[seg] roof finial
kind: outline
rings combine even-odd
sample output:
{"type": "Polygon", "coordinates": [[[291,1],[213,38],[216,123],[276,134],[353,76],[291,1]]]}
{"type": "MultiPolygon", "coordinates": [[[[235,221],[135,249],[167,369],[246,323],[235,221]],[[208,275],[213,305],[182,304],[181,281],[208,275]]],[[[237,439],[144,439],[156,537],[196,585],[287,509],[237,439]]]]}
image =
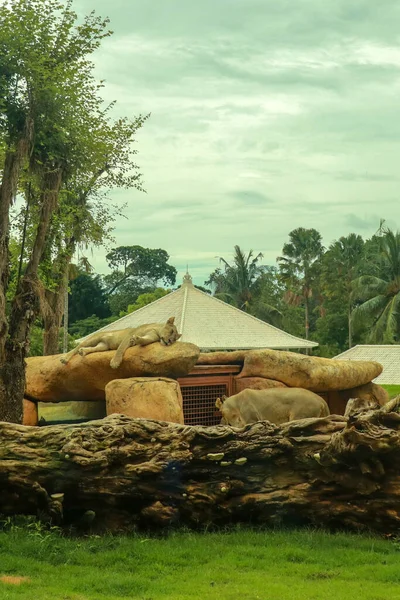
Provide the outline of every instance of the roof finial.
{"type": "Polygon", "coordinates": [[[183,284],[181,285],[193,286],[192,278],[188,271],[188,264],[187,266],[186,273],[183,278],[183,284]]]}

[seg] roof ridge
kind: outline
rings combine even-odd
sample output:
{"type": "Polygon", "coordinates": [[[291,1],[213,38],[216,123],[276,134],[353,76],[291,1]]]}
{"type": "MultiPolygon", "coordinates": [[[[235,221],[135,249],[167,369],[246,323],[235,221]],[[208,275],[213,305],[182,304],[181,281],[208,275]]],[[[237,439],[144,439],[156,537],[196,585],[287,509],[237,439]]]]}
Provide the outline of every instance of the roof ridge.
{"type": "Polygon", "coordinates": [[[184,297],[183,301],[181,319],[179,331],[183,334],[183,327],[185,318],[186,308],[187,304],[188,290],[191,289],[189,285],[185,285],[184,288],[181,286],[182,287],[179,289],[184,289],[184,297]]]}
{"type": "MultiPolygon", "coordinates": [[[[298,337],[237,308],[199,289],[193,285],[182,285],[164,296],[100,328],[97,332],[121,329],[146,323],[159,321],[170,316],[175,316],[180,332],[185,340],[187,336],[197,345],[214,349],[222,348],[251,349],[267,347],[278,349],[311,348],[318,346],[318,343],[298,337]],[[197,313],[199,309],[203,316],[215,315],[212,322],[208,321],[209,327],[202,325],[202,331],[196,332],[197,313]],[[239,329],[233,326],[237,322],[239,329]]],[[[89,336],[83,336],[80,341],[89,336]]]]}
{"type": "Polygon", "coordinates": [[[245,312],[238,308],[225,302],[198,289],[194,287],[193,289],[198,293],[201,294],[234,310],[242,315],[245,315],[250,318],[258,322],[271,328],[280,333],[283,333],[288,336],[296,340],[300,340],[304,342],[308,342],[310,345],[310,347],[318,346],[318,343],[295,336],[264,321],[250,314],[245,312]]]}

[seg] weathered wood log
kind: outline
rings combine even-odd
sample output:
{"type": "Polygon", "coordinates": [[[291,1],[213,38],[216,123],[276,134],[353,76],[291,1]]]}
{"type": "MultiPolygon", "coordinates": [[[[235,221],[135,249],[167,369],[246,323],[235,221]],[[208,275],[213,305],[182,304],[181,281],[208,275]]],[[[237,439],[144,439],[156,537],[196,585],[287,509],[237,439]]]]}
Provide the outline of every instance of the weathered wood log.
{"type": "Polygon", "coordinates": [[[228,426],[194,427],[115,415],[80,425],[69,425],[38,428],[0,423],[0,514],[35,514],[64,526],[79,521],[100,529],[112,529],[169,525],[202,526],[206,524],[222,525],[233,522],[272,524],[307,524],[391,533],[400,531],[400,398],[377,410],[354,410],[348,418],[333,415],[319,419],[309,419],[276,426],[264,421],[238,430],[228,426]]]}

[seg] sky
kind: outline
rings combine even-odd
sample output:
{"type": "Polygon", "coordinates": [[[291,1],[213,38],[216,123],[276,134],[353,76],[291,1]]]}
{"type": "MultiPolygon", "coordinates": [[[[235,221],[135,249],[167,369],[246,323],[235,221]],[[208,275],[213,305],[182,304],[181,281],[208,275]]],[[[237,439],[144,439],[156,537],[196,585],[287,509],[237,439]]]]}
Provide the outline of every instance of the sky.
{"type": "MultiPolygon", "coordinates": [[[[263,264],[275,265],[290,232],[297,227],[315,228],[322,233],[324,246],[353,231],[367,238],[377,231],[381,217],[395,230],[399,224],[400,142],[400,1],[392,0],[212,0],[75,0],[74,8],[81,15],[94,9],[98,15],[110,17],[113,34],[94,55],[96,77],[106,80],[102,94],[106,101],[116,100],[115,117],[152,113],[137,137],[138,160],[147,194],[132,190],[112,190],[110,197],[115,204],[127,203],[126,218],[117,219],[114,246],[137,245],[165,249],[178,272],[177,284],[188,267],[195,283],[201,286],[219,263],[218,256],[231,260],[234,246],[264,254],[263,264]]],[[[97,249],[87,256],[98,273],[109,273],[105,258],[108,249],[97,249]]]]}

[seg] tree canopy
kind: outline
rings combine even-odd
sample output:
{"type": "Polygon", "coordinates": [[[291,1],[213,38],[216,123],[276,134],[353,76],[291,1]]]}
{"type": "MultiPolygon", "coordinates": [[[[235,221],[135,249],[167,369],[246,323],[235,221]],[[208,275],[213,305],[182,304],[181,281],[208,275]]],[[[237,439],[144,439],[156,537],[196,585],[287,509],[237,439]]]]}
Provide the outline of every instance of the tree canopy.
{"type": "Polygon", "coordinates": [[[140,173],[132,158],[136,152],[132,146],[135,133],[147,118],[140,116],[132,121],[124,118],[113,121],[101,95],[102,82],[96,81],[91,55],[110,34],[108,20],[93,13],[79,18],[72,8],[72,0],[10,0],[0,5],[0,332],[0,419],[19,421],[22,415],[25,357],[29,348],[30,331],[40,312],[45,324],[46,333],[53,332],[53,341],[57,343],[65,294],[68,283],[69,263],[78,244],[100,244],[109,236],[113,210],[104,203],[104,190],[117,187],[141,188],[140,173]],[[13,230],[10,223],[14,201],[17,195],[25,201],[13,230]],[[18,267],[9,259],[15,250],[9,242],[13,235],[19,249],[18,267]]]}
{"type": "Polygon", "coordinates": [[[262,264],[262,255],[244,251],[235,245],[232,260],[222,258],[222,267],[217,267],[210,275],[205,284],[211,287],[217,297],[296,336],[309,338],[319,343],[319,348],[313,352],[332,357],[357,343],[400,343],[400,234],[382,226],[382,221],[378,233],[366,240],[353,232],[334,241],[325,249],[321,234],[314,229],[298,228],[289,233],[289,241],[283,245],[282,254],[277,258],[278,268],[262,264]]]}

